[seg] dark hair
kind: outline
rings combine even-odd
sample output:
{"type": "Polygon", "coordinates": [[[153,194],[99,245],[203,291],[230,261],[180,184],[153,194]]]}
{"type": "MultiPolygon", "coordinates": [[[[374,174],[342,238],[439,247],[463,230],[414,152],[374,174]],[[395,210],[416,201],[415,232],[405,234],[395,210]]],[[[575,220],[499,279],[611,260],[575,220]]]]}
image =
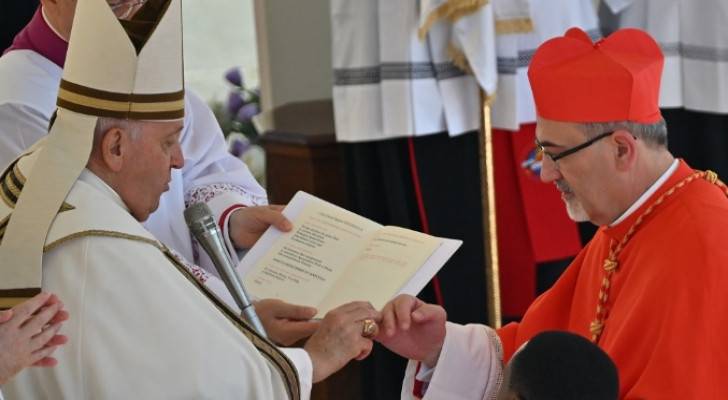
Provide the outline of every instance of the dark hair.
{"type": "Polygon", "coordinates": [[[618,398],[619,384],[617,370],[609,356],[597,346],[581,336],[566,332],[556,331],[548,331],[537,335],[528,342],[522,350],[515,355],[510,363],[510,389],[523,400],[569,400],[573,399],[606,400],[614,400],[618,398]]]}

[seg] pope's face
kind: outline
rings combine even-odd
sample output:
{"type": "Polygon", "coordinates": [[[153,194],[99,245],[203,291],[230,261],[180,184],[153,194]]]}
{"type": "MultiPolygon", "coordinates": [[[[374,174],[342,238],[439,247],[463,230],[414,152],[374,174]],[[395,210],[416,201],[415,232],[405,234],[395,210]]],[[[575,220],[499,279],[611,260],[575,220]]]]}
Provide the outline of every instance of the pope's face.
{"type": "Polygon", "coordinates": [[[537,123],[536,136],[538,141],[543,145],[545,153],[543,157],[541,173],[541,181],[548,183],[554,183],[561,194],[561,198],[565,203],[569,217],[576,221],[591,221],[596,224],[608,223],[609,203],[608,183],[612,174],[607,156],[608,152],[602,147],[606,145],[607,140],[600,140],[590,146],[562,158],[554,162],[547,154],[554,155],[583,143],[588,139],[578,124],[574,123],[553,121],[539,118],[537,123]]]}
{"type": "MultiPolygon", "coordinates": [[[[75,8],[78,0],[60,0],[54,1],[46,0],[42,0],[44,12],[57,32],[66,40],[70,39],[70,34],[75,13],[75,8]]],[[[141,7],[145,4],[147,0],[107,0],[108,4],[118,19],[125,20],[131,19],[141,7]]]]}
{"type": "Polygon", "coordinates": [[[144,4],[148,0],[106,0],[117,18],[123,20],[127,20],[133,17],[136,13],[144,4]]]}
{"type": "Polygon", "coordinates": [[[172,122],[145,122],[141,124],[142,128],[138,138],[130,142],[130,150],[128,158],[125,158],[123,167],[119,174],[117,190],[133,216],[140,221],[145,221],[153,211],[157,209],[162,194],[169,189],[169,183],[171,179],[171,170],[182,168],[184,160],[179,141],[182,129],[182,121],[174,121],[172,122]]]}

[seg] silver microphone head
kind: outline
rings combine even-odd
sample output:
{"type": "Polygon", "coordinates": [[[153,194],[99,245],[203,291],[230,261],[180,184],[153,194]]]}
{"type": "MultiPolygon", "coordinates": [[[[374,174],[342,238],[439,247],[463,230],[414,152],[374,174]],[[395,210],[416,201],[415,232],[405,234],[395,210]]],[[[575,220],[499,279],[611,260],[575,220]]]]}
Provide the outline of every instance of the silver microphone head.
{"type": "Polygon", "coordinates": [[[193,235],[213,229],[217,229],[212,211],[208,205],[204,203],[196,203],[189,207],[184,212],[184,216],[187,224],[193,235]]]}

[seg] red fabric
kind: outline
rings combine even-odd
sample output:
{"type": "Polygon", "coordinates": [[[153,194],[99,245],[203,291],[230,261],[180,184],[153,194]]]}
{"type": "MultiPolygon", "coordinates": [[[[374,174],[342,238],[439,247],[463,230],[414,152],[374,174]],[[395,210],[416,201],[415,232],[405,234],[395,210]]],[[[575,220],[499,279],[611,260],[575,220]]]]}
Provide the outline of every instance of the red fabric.
{"type": "MultiPolygon", "coordinates": [[[[723,373],[728,369],[728,348],[724,344],[725,333],[728,328],[728,303],[725,292],[728,287],[728,248],[725,244],[725,228],[728,224],[728,201],[724,192],[704,179],[697,179],[665,199],[643,223],[618,257],[619,266],[611,281],[608,306],[610,311],[599,344],[613,359],[619,371],[620,398],[635,399],[710,399],[727,398],[728,385],[723,373]]],[[[595,315],[598,294],[604,274],[603,263],[608,254],[611,240],[621,240],[632,225],[657,198],[694,171],[682,161],[680,167],[647,202],[623,222],[613,227],[601,227],[594,238],[551,289],[538,298],[529,308],[520,324],[510,324],[497,331],[502,341],[505,361],[528,339],[545,330],[567,330],[590,338],[589,326],[595,315]]]]}
{"type": "Polygon", "coordinates": [[[535,124],[521,125],[521,130],[512,136],[512,147],[516,162],[515,170],[517,171],[518,181],[534,257],[536,263],[563,259],[576,255],[581,249],[581,242],[576,224],[568,215],[560,194],[553,183],[543,183],[540,179],[540,159],[535,159],[535,124]]]}
{"type": "Polygon", "coordinates": [[[587,34],[579,28],[571,28],[562,36],[544,42],[536,51],[529,66],[528,74],[538,115],[544,118],[557,121],[588,122],[630,121],[641,123],[655,123],[661,119],[658,103],[660,82],[664,59],[658,44],[646,33],[637,29],[622,29],[595,43],[591,42],[587,34]]]}
{"type": "MultiPolygon", "coordinates": [[[[423,233],[430,234],[429,224],[422,194],[416,158],[413,137],[408,137],[408,150],[414,190],[420,216],[423,233]]],[[[444,307],[444,300],[439,279],[436,274],[431,281],[434,291],[437,304],[444,307]]]]}
{"type": "Polygon", "coordinates": [[[39,7],[29,23],[16,35],[10,48],[5,51],[5,53],[16,50],[32,50],[45,57],[61,68],[64,66],[68,43],[57,35],[53,31],[46,22],[42,15],[41,7],[39,7]]]}
{"type": "Polygon", "coordinates": [[[224,237],[228,232],[226,221],[228,217],[232,212],[237,210],[241,208],[245,208],[246,206],[242,204],[234,204],[223,211],[218,221],[218,225],[220,228],[224,237]]]}
{"type": "Polygon", "coordinates": [[[492,139],[493,149],[497,234],[498,240],[499,272],[502,315],[509,317],[517,317],[522,315],[534,299],[536,290],[535,269],[535,263],[526,221],[522,198],[517,176],[516,165],[512,149],[512,136],[519,134],[514,132],[494,130],[492,139]]]}
{"type": "MultiPolygon", "coordinates": [[[[424,390],[425,386],[425,382],[418,380],[415,378],[413,387],[413,391],[412,393],[415,398],[421,398],[425,396],[424,390]]],[[[420,370],[421,366],[421,362],[418,362],[417,365],[415,373],[415,377],[416,377],[420,370]]]]}
{"type": "Polygon", "coordinates": [[[573,256],[579,252],[581,245],[576,225],[568,216],[559,194],[553,185],[541,182],[539,177],[540,161],[535,159],[535,124],[526,124],[517,132],[493,130],[494,166],[496,201],[496,220],[497,226],[502,314],[507,317],[521,317],[535,298],[536,288],[536,263],[562,259],[573,256]]]}

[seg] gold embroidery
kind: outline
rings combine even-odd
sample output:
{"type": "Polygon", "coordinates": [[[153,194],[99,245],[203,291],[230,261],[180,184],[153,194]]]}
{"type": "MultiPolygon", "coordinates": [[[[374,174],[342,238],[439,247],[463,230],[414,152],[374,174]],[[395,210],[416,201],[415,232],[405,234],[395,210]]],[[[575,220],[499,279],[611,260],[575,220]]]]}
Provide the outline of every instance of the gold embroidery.
{"type": "Polygon", "coordinates": [[[105,110],[124,112],[130,111],[143,113],[148,112],[160,112],[177,111],[184,108],[184,99],[147,103],[123,101],[118,101],[96,98],[76,93],[60,88],[58,94],[58,98],[74,104],[105,110]]]}
{"type": "Polygon", "coordinates": [[[0,297],[0,310],[10,309],[11,308],[31,298],[32,297],[0,297]]]}
{"type": "Polygon", "coordinates": [[[77,232],[58,239],[50,243],[45,245],[43,251],[48,252],[63,244],[75,239],[92,236],[107,237],[131,240],[145,243],[157,246],[157,241],[155,240],[143,237],[114,231],[98,230],[87,230],[85,231],[77,232]]]}
{"type": "Polygon", "coordinates": [[[490,0],[449,0],[440,5],[428,15],[424,23],[418,30],[418,37],[423,40],[433,25],[441,19],[446,19],[448,22],[453,23],[462,17],[473,13],[482,7],[488,4],[490,0]]]}
{"type": "Polygon", "coordinates": [[[88,230],[75,233],[64,237],[50,243],[44,247],[44,252],[50,251],[59,246],[72,240],[84,237],[107,237],[125,239],[149,244],[160,250],[173,265],[194,285],[206,295],[217,309],[221,312],[249,339],[259,352],[271,361],[281,373],[284,380],[291,399],[296,400],[300,399],[300,383],[295,367],[289,359],[277,349],[275,345],[259,335],[238,316],[233,313],[219,298],[206,287],[200,283],[176,257],[169,249],[156,240],[140,236],[113,231],[97,230],[88,230]]]}
{"type": "Polygon", "coordinates": [[[534,28],[532,20],[526,17],[524,18],[518,18],[502,20],[495,20],[495,31],[497,35],[507,34],[528,33],[533,32],[534,28]]]}
{"type": "Polygon", "coordinates": [[[707,170],[706,172],[705,170],[705,174],[704,178],[711,183],[715,185],[718,180],[718,175],[714,172],[710,170],[707,170]]]}
{"type": "MultiPolygon", "coordinates": [[[[7,206],[14,209],[21,192],[26,181],[26,179],[20,170],[17,161],[6,172],[4,176],[0,181],[0,195],[7,206]]],[[[75,209],[75,207],[65,202],[60,207],[59,212],[69,211],[75,209]]]]}
{"type": "Polygon", "coordinates": [[[711,171],[697,171],[676,184],[656,199],[636,220],[619,243],[615,245],[614,241],[610,242],[610,251],[607,259],[604,260],[605,275],[604,275],[598,296],[598,301],[595,318],[591,323],[589,328],[592,335],[592,342],[598,343],[607,321],[609,310],[609,306],[608,302],[612,276],[618,271],[618,258],[621,252],[647,217],[670,196],[691,182],[699,178],[702,178],[715,185],[722,190],[728,198],[728,188],[723,182],[719,180],[717,174],[711,171]]]}
{"type": "Polygon", "coordinates": [[[260,353],[270,360],[271,363],[280,371],[285,381],[290,400],[300,400],[300,383],[297,371],[292,363],[275,345],[265,338],[261,336],[253,329],[238,315],[234,313],[213,293],[205,286],[198,281],[175,255],[165,246],[157,242],[156,246],[170,261],[185,278],[206,296],[220,312],[248,338],[260,353]]]}
{"type": "Polygon", "coordinates": [[[451,59],[454,65],[465,72],[469,74],[474,74],[465,54],[451,43],[450,43],[447,50],[449,58],[451,59]]]}

